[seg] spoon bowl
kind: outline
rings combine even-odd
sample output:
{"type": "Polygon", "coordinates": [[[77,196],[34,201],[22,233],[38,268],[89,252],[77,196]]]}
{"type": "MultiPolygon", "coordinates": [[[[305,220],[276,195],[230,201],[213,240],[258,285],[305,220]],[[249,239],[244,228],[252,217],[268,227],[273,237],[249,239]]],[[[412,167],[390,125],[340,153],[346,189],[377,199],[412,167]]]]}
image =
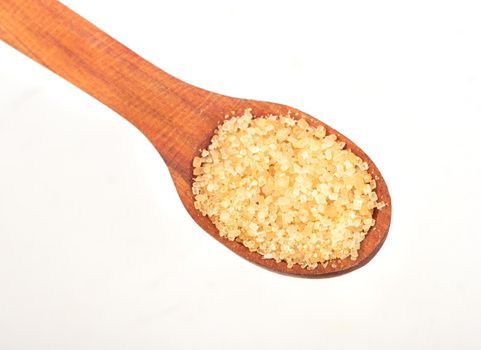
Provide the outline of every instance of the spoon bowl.
{"type": "Polygon", "coordinates": [[[391,214],[391,201],[386,184],[379,170],[367,155],[353,142],[329,126],[303,112],[291,107],[275,103],[229,97],[192,86],[168,74],[139,56],[57,1],[53,0],[38,1],[34,0],[1,0],[0,5],[0,38],[12,46],[88,93],[127,119],[147,137],[165,161],[182,202],[191,217],[209,234],[237,254],[258,265],[279,273],[305,277],[325,277],[345,273],[366,264],[378,251],[385,239],[389,229],[391,214]],[[373,211],[376,222],[362,242],[357,259],[332,260],[326,267],[319,265],[315,270],[307,270],[298,265],[288,268],[285,262],[278,263],[271,259],[263,259],[261,255],[250,251],[240,243],[219,236],[217,229],[210,220],[194,208],[194,198],[192,192],[192,162],[194,157],[209,144],[216,128],[229,114],[241,115],[250,107],[254,116],[275,115],[286,115],[290,113],[292,117],[306,119],[313,127],[323,125],[329,134],[336,134],[339,140],[345,142],[347,148],[369,164],[369,171],[377,183],[376,192],[380,201],[386,204],[385,208],[373,211]]]}
{"type": "Polygon", "coordinates": [[[185,159],[180,159],[178,153],[175,158],[180,161],[175,166],[167,165],[171,174],[178,193],[184,206],[193,219],[208,233],[234,252],[248,260],[260,266],[279,273],[304,277],[329,277],[342,274],[351,271],[368,263],[381,247],[388,233],[391,217],[391,200],[387,186],[379,170],[373,162],[355,143],[328,125],[309,115],[295,108],[275,103],[234,98],[215,94],[210,104],[195,113],[199,117],[204,114],[208,115],[210,127],[206,128],[189,153],[185,154],[185,159]],[[216,127],[225,120],[225,115],[242,115],[246,108],[251,108],[253,116],[278,115],[286,115],[290,113],[291,117],[308,121],[311,126],[324,126],[328,134],[335,134],[339,141],[345,142],[347,148],[369,164],[368,171],[377,182],[376,192],[380,201],[385,203],[386,207],[374,210],[373,217],[376,221],[375,225],[371,228],[363,241],[359,250],[359,255],[354,261],[349,258],[333,261],[325,267],[319,265],[314,271],[303,268],[296,264],[289,269],[284,261],[278,263],[271,259],[265,259],[258,253],[249,251],[244,245],[236,241],[232,241],[220,236],[217,229],[208,217],[203,216],[193,205],[194,199],[191,188],[193,180],[192,171],[192,161],[194,157],[199,155],[199,150],[207,147],[216,127]],[[186,170],[182,167],[187,164],[186,170]]]}

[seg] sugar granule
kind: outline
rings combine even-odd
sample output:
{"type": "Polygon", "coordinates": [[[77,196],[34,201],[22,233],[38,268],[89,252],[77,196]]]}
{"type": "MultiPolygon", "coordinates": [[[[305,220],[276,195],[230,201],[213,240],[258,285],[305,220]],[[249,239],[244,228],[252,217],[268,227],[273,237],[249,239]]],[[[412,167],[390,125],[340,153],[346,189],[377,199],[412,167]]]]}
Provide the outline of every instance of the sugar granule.
{"type": "Polygon", "coordinates": [[[372,218],[374,208],[382,208],[385,204],[379,202],[375,191],[376,183],[368,172],[368,164],[345,147],[344,142],[339,142],[334,134],[327,135],[324,127],[313,128],[303,119],[297,120],[287,116],[254,117],[249,109],[241,116],[230,117],[219,126],[208,147],[192,160],[194,178],[192,190],[195,197],[195,206],[203,215],[207,215],[217,228],[221,236],[240,242],[250,250],[260,253],[264,258],[287,262],[288,267],[298,264],[304,268],[313,269],[334,259],[357,258],[361,242],[376,221],[372,218]]]}

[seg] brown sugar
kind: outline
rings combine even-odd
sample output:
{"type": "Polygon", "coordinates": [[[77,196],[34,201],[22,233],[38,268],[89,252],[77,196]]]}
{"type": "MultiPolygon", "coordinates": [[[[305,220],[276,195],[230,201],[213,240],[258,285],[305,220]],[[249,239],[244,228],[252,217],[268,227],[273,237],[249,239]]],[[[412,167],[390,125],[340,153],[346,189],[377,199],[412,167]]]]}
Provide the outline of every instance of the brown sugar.
{"type": "Polygon", "coordinates": [[[375,193],[376,183],[368,172],[368,164],[345,147],[345,143],[337,141],[335,134],[327,135],[323,127],[312,128],[304,119],[297,120],[287,116],[254,117],[247,109],[243,115],[225,120],[218,128],[208,147],[193,159],[194,180],[192,189],[195,197],[195,206],[203,215],[207,215],[217,228],[221,236],[240,242],[250,250],[257,252],[267,259],[274,259],[278,262],[285,260],[290,268],[294,263],[310,269],[334,259],[357,258],[361,242],[374,224],[373,214],[374,208],[383,208],[375,193]]]}

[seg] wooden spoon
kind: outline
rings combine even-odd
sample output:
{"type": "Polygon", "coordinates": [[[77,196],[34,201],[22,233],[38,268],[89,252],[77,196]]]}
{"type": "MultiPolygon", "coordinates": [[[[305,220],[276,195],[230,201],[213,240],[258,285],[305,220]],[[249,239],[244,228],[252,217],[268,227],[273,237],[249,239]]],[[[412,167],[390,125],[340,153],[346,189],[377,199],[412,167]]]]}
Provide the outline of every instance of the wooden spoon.
{"type": "Polygon", "coordinates": [[[274,103],[228,97],[192,86],[168,74],[142,58],[57,1],[51,0],[0,0],[0,38],[12,46],[88,93],[127,119],[145,135],[159,152],[167,165],[182,202],[193,219],[207,232],[234,252],[252,262],[276,272],[307,277],[323,277],[347,272],[365,264],[373,257],[383,243],[389,228],[391,216],[391,202],[387,187],[378,169],[365,153],[355,144],[337,131],[314,118],[294,108],[274,103]],[[380,210],[375,210],[374,217],[376,221],[361,245],[358,258],[354,260],[347,259],[334,261],[325,268],[321,266],[313,270],[304,269],[296,265],[289,269],[285,263],[262,258],[260,254],[251,252],[241,244],[220,237],[217,230],[208,218],[203,216],[194,208],[192,190],[192,161],[201,148],[207,147],[217,125],[231,112],[241,115],[246,108],[251,108],[254,115],[284,115],[291,111],[294,117],[307,119],[313,126],[324,125],[329,133],[334,133],[357,155],[369,163],[369,170],[377,182],[377,196],[388,205],[380,210]]]}

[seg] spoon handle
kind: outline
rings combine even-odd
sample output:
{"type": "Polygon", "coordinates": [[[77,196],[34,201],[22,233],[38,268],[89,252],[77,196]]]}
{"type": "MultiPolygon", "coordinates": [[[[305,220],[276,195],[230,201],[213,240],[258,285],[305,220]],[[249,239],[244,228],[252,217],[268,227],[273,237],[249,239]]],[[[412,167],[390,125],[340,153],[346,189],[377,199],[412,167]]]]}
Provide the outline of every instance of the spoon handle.
{"type": "Polygon", "coordinates": [[[183,82],[161,70],[132,51],[56,0],[0,0],[0,38],[10,45],[67,80],[94,97],[124,117],[145,134],[159,151],[168,163],[173,151],[168,149],[179,147],[175,141],[169,145],[168,140],[174,138],[188,138],[189,134],[187,118],[192,107],[202,103],[211,93],[183,82]]]}

